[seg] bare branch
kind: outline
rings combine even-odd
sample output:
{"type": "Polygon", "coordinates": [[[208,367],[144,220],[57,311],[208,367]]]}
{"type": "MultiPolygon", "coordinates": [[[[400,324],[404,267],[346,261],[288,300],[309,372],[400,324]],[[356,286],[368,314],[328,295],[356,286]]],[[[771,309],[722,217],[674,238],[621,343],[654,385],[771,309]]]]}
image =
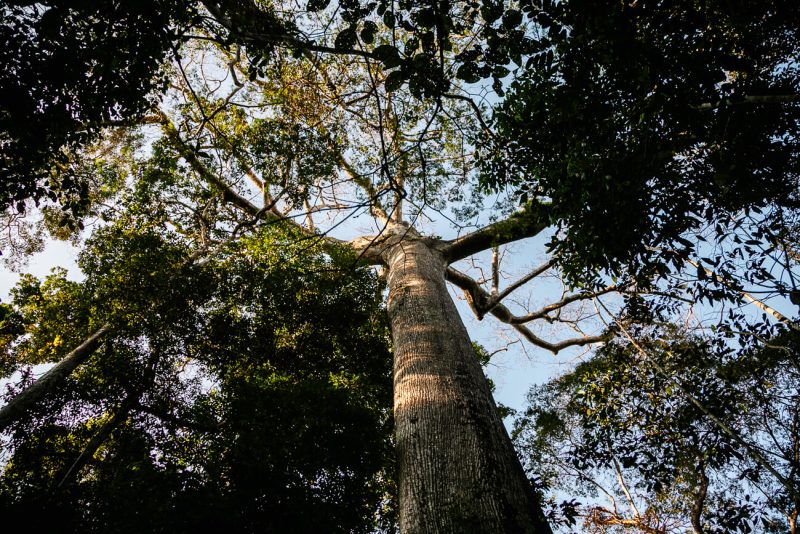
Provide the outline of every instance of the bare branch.
{"type": "Polygon", "coordinates": [[[482,112],[480,108],[472,98],[462,95],[451,93],[447,93],[442,96],[447,98],[464,101],[468,103],[473,110],[477,119],[485,133],[494,138],[496,138],[496,134],[494,132],[487,124],[484,120],[482,112]]]}
{"type": "Polygon", "coordinates": [[[515,330],[521,334],[531,343],[539,347],[549,351],[555,355],[567,348],[575,346],[584,346],[597,343],[604,343],[611,337],[607,335],[584,336],[566,339],[556,343],[550,343],[536,336],[526,327],[522,325],[512,325],[515,330]]]}
{"type": "MultiPolygon", "coordinates": [[[[582,346],[607,341],[611,335],[587,336],[567,339],[556,343],[551,343],[540,338],[523,325],[514,322],[515,316],[507,307],[500,303],[496,303],[489,312],[501,321],[510,325],[519,333],[532,344],[556,354],[560,351],[571,346],[582,346]]],[[[491,297],[486,291],[481,288],[477,282],[465,274],[449,266],[446,272],[446,279],[463,290],[470,306],[479,318],[480,320],[486,312],[482,311],[491,297]]]]}
{"type": "Polygon", "coordinates": [[[497,295],[499,290],[499,246],[492,247],[492,284],[491,293],[494,298],[497,295]]]}
{"type": "Polygon", "coordinates": [[[501,301],[514,291],[535,278],[539,276],[553,266],[557,262],[556,258],[551,258],[517,281],[512,284],[501,292],[493,296],[492,301],[499,302],[501,301]]]}
{"type": "Polygon", "coordinates": [[[619,291],[621,288],[615,284],[599,290],[592,292],[572,294],[567,296],[556,302],[547,305],[534,312],[522,316],[516,317],[512,320],[516,324],[523,324],[537,319],[544,318],[551,312],[558,310],[571,303],[581,300],[586,300],[612,292],[619,291]]]}
{"type": "Polygon", "coordinates": [[[618,481],[636,518],[641,518],[641,515],[629,490],[626,483],[625,483],[620,465],[616,457],[611,450],[609,445],[609,452],[611,455],[616,473],[618,481]]]}

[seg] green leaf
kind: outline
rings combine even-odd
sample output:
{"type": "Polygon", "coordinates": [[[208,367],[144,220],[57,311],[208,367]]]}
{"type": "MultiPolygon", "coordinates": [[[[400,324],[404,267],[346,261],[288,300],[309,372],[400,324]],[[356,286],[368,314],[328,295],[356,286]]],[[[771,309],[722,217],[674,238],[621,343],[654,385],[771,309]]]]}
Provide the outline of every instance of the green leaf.
{"type": "Polygon", "coordinates": [[[500,79],[505,77],[510,73],[509,69],[503,66],[496,66],[493,71],[492,73],[493,77],[500,79]]]}
{"type": "Polygon", "coordinates": [[[405,43],[404,48],[404,52],[406,56],[412,56],[416,52],[419,47],[419,39],[415,37],[410,37],[405,43]]]}
{"type": "Polygon", "coordinates": [[[357,39],[356,28],[353,24],[340,32],[337,36],[334,42],[335,48],[346,49],[350,49],[354,47],[356,43],[357,39]]]}
{"type": "Polygon", "coordinates": [[[374,22],[370,21],[365,21],[363,28],[360,35],[363,42],[371,45],[374,41],[375,35],[377,32],[377,26],[374,22]]]}
{"type": "Polygon", "coordinates": [[[436,15],[433,9],[424,9],[417,13],[415,17],[416,21],[421,28],[431,28],[435,26],[436,22],[436,15]]]}
{"type": "Polygon", "coordinates": [[[456,78],[460,79],[468,83],[476,83],[480,81],[481,77],[478,72],[476,64],[471,62],[469,63],[465,63],[460,66],[456,73],[456,78]]]}
{"type": "Polygon", "coordinates": [[[407,79],[407,75],[401,70],[397,70],[390,73],[387,77],[385,81],[385,87],[388,92],[396,91],[401,88],[407,79]]]}
{"type": "Polygon", "coordinates": [[[307,12],[317,12],[322,10],[326,8],[331,0],[309,0],[307,7],[307,12]]]}
{"type": "Polygon", "coordinates": [[[706,274],[707,274],[703,266],[702,265],[698,263],[697,268],[697,276],[698,280],[704,280],[707,278],[706,274]]]}
{"type": "Polygon", "coordinates": [[[515,28],[521,24],[522,20],[522,13],[517,10],[508,10],[503,16],[503,26],[507,29],[511,29],[515,28]]]}
{"type": "Polygon", "coordinates": [[[402,63],[402,59],[397,48],[391,45],[386,44],[376,47],[373,51],[373,56],[380,60],[386,69],[390,69],[398,66],[402,63]]]}

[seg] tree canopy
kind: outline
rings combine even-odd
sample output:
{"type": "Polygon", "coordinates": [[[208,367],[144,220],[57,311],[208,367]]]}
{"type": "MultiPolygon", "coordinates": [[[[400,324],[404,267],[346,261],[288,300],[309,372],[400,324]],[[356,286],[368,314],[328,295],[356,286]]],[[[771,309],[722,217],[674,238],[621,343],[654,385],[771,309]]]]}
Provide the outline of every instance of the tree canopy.
{"type": "Polygon", "coordinates": [[[781,212],[797,210],[799,57],[798,11],[792,2],[612,2],[572,1],[538,5],[541,51],[530,59],[523,73],[511,82],[509,93],[495,116],[501,141],[484,180],[495,187],[513,183],[523,198],[548,198],[550,217],[564,228],[565,238],[553,243],[553,248],[568,256],[578,274],[600,267],[615,270],[632,261],[647,267],[667,249],[686,249],[685,234],[701,231],[706,224],[729,226],[730,217],[746,207],[776,210],[757,225],[767,241],[779,238],[781,212]]]}
{"type": "MultiPolygon", "coordinates": [[[[530,391],[528,409],[516,420],[516,438],[533,474],[550,489],[588,500],[582,505],[575,499],[563,510],[575,515],[581,505],[586,527],[613,532],[633,528],[643,532],[785,532],[797,528],[798,424],[798,359],[797,332],[787,331],[761,351],[738,352],[712,339],[697,339],[670,327],[642,328],[629,341],[610,344],[569,373],[530,391]]],[[[566,514],[561,521],[575,523],[574,515],[566,514]]]]}
{"type": "Polygon", "coordinates": [[[99,353],[13,427],[0,492],[5,517],[17,517],[31,528],[52,531],[189,532],[212,525],[234,532],[277,530],[370,532],[378,523],[393,524],[389,355],[386,326],[379,303],[380,286],[372,273],[341,268],[346,259],[326,259],[316,250],[291,245],[290,234],[276,228],[240,241],[205,263],[194,262],[173,235],[147,221],[127,219],[94,234],[79,258],[86,281],[69,283],[59,271],[42,281],[27,276],[17,285],[3,325],[6,332],[17,334],[5,343],[6,373],[33,364],[57,360],[98,321],[114,324],[99,353]]]}
{"type": "Polygon", "coordinates": [[[19,265],[50,238],[69,239],[80,249],[80,282],[58,272],[43,280],[24,276],[0,311],[3,374],[12,379],[0,419],[8,443],[0,492],[9,515],[51,507],[61,528],[188,530],[215,520],[237,529],[344,530],[544,532],[582,512],[588,528],[687,526],[697,529],[775,528],[797,495],[792,442],[798,291],[798,34],[800,10],[791,3],[540,0],[279,2],[213,0],[177,2],[152,1],[130,5],[118,2],[10,2],[3,6],[0,88],[0,204],[5,210],[2,254],[19,265]],[[575,370],[535,391],[518,437],[529,474],[552,486],[575,475],[570,491],[582,492],[595,469],[616,476],[631,510],[546,503],[519,465],[482,370],[489,352],[475,349],[445,283],[459,290],[479,321],[491,316],[532,347],[585,358],[575,370]],[[762,494],[744,502],[719,482],[734,472],[762,494]],[[33,365],[52,366],[34,380],[33,365]],[[778,461],[758,451],[774,445],[778,461]],[[780,435],[764,419],[789,429],[780,435]]]}
{"type": "Polygon", "coordinates": [[[138,116],[151,105],[156,93],[164,88],[165,79],[157,74],[168,53],[179,41],[178,28],[189,24],[195,11],[190,3],[153,1],[123,3],[110,1],[94,2],[31,2],[18,0],[4,3],[0,10],[0,60],[4,66],[0,82],[0,205],[3,209],[13,204],[23,211],[25,198],[41,199],[46,196],[79,213],[85,208],[87,176],[74,166],[69,155],[93,139],[102,127],[112,121],[138,116]]]}

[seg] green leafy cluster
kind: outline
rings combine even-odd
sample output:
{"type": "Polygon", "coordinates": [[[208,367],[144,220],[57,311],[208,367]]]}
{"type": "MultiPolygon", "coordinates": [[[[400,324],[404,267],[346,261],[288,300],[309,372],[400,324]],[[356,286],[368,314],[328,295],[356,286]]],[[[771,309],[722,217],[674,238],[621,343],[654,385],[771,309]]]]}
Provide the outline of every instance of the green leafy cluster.
{"type": "MultiPolygon", "coordinates": [[[[609,345],[571,372],[529,392],[529,409],[514,423],[517,444],[526,456],[528,468],[549,490],[575,492],[604,501],[600,487],[625,501],[617,480],[625,480],[643,515],[659,525],[690,524],[693,507],[700,507],[699,521],[708,532],[785,532],[785,518],[791,516],[799,505],[790,488],[797,488],[797,460],[793,452],[800,441],[796,420],[799,408],[797,333],[787,330],[766,351],[736,352],[720,344],[682,334],[673,327],[642,330],[634,342],[620,341],[609,345]],[[789,482],[782,484],[757,455],[767,451],[767,463],[789,482]],[[737,480],[737,488],[731,487],[731,480],[737,480]]],[[[617,508],[628,510],[628,505],[621,501],[617,508]]]]}
{"type": "Polygon", "coordinates": [[[96,232],[79,260],[87,279],[70,283],[60,271],[41,283],[28,276],[16,287],[14,303],[3,307],[4,335],[13,338],[3,345],[9,371],[56,359],[103,321],[114,325],[97,353],[39,406],[11,428],[9,452],[0,482],[0,509],[36,529],[57,532],[191,532],[215,526],[229,532],[282,531],[286,530],[368,532],[393,525],[391,430],[391,364],[385,320],[380,301],[381,286],[372,271],[352,269],[353,257],[322,254],[318,243],[299,241],[291,230],[271,227],[229,246],[203,263],[191,262],[176,236],[155,225],[132,225],[129,219],[96,232]],[[95,437],[108,430],[108,437],[94,450],[87,449],[95,437]]]}
{"type": "Polygon", "coordinates": [[[190,23],[195,12],[191,3],[154,0],[138,2],[52,0],[43,2],[16,0],[4,3],[0,9],[0,61],[4,66],[0,78],[0,210],[16,204],[18,211],[24,211],[24,199],[49,197],[69,209],[82,209],[87,197],[85,176],[74,168],[73,153],[96,136],[103,122],[133,118],[148,108],[150,92],[164,88],[165,79],[157,75],[163,59],[177,40],[178,31],[190,23]]]}
{"type": "MultiPolygon", "coordinates": [[[[550,219],[562,229],[550,246],[561,255],[567,274],[576,280],[597,269],[618,273],[629,265],[664,274],[670,261],[664,249],[687,251],[686,234],[716,223],[743,209],[773,207],[797,210],[800,108],[796,100],[800,85],[796,59],[800,46],[798,11],[794,2],[633,2],[572,0],[542,7],[536,19],[544,30],[538,41],[540,50],[531,56],[523,73],[511,83],[508,97],[500,104],[495,115],[499,136],[483,143],[484,183],[488,188],[512,187],[523,203],[536,198],[550,202],[550,219]]],[[[774,221],[763,226],[767,233],[774,221]]]]}

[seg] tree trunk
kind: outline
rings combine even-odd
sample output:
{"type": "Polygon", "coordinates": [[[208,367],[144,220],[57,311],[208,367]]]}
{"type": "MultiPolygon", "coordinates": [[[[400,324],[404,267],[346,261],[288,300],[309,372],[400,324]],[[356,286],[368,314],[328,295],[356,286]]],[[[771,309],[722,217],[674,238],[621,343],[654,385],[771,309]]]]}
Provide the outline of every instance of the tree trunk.
{"type": "Polygon", "coordinates": [[[703,534],[704,532],[702,521],[702,516],[708,491],[709,480],[706,474],[704,462],[701,460],[698,465],[699,483],[694,498],[691,514],[691,521],[694,534],[703,534]]]}
{"type": "Polygon", "coordinates": [[[112,327],[108,324],[104,324],[58,363],[32,384],[9,401],[7,405],[0,408],[0,432],[4,431],[7,427],[23,415],[43,398],[63,383],[75,369],[89,359],[94,352],[100,345],[103,337],[112,327]]]}
{"type": "Polygon", "coordinates": [[[408,237],[384,251],[383,257],[388,267],[388,312],[392,331],[394,355],[394,402],[400,511],[400,531],[404,534],[463,533],[551,533],[537,503],[500,418],[483,372],[475,356],[470,339],[445,285],[446,261],[432,241],[408,237]]]}

